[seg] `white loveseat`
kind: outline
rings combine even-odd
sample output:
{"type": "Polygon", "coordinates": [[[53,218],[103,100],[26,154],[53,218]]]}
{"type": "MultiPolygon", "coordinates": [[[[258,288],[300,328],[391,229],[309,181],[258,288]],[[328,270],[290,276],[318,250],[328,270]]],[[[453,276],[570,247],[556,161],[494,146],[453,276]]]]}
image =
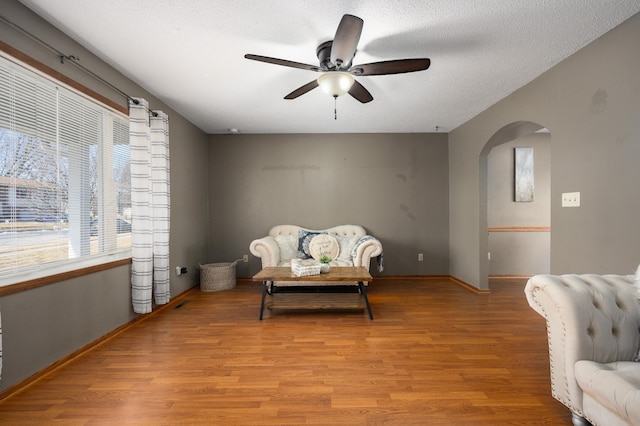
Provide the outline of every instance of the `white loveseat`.
{"type": "Polygon", "coordinates": [[[587,420],[594,425],[606,426],[627,425],[640,425],[640,362],[636,362],[640,341],[640,311],[635,277],[631,275],[537,275],[530,279],[525,288],[526,297],[531,307],[546,319],[549,347],[552,396],[571,410],[573,425],[588,425],[587,420]]]}
{"type": "Polygon", "coordinates": [[[363,227],[358,225],[341,225],[321,230],[313,230],[294,225],[278,225],[271,228],[267,236],[255,240],[250,243],[250,252],[261,259],[262,267],[279,266],[290,266],[292,259],[298,258],[308,262],[316,262],[309,252],[309,243],[314,236],[321,234],[332,236],[336,241],[338,248],[330,263],[331,267],[348,266],[361,266],[369,270],[372,258],[376,259],[379,273],[383,270],[382,247],[381,241],[372,236],[368,235],[363,227]]]}

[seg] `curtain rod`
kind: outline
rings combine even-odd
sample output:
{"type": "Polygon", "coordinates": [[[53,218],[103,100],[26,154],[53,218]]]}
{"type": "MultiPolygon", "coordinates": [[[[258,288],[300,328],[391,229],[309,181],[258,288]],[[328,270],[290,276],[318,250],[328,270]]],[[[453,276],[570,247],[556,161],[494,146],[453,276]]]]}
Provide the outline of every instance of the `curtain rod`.
{"type": "MultiPolygon", "coordinates": [[[[0,15],[0,19],[13,28],[19,31],[56,54],[59,58],[62,65],[66,59],[80,69],[92,77],[137,105],[139,104],[139,101],[118,88],[111,83],[101,77],[79,63],[79,57],[72,55],[66,55],[54,47],[34,35],[25,29],[4,17],[0,15]]],[[[159,115],[154,111],[150,110],[149,112],[155,117],[159,115]]]]}

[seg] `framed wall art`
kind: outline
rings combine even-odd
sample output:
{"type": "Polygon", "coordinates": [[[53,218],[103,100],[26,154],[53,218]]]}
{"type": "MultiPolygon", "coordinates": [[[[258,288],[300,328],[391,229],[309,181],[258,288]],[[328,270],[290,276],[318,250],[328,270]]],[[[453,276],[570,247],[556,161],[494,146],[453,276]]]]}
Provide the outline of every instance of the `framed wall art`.
{"type": "Polygon", "coordinates": [[[534,201],[534,152],[533,147],[514,147],[514,174],[515,178],[514,187],[514,202],[530,202],[534,201]]]}

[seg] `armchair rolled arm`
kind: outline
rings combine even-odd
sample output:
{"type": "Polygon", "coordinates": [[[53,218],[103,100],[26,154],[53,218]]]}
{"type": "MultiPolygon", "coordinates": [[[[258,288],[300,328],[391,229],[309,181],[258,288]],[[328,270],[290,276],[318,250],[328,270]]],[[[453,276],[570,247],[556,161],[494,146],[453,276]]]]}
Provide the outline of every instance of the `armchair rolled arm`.
{"type": "Polygon", "coordinates": [[[354,266],[362,266],[369,270],[371,258],[378,256],[380,259],[378,263],[378,268],[381,272],[381,258],[383,251],[382,245],[380,241],[374,237],[369,235],[366,235],[357,242],[352,251],[352,254],[354,266]]]}
{"type": "Polygon", "coordinates": [[[582,391],[576,381],[574,365],[579,360],[589,360],[601,363],[632,360],[637,352],[640,341],[638,330],[640,326],[640,312],[631,276],[609,275],[536,275],[529,280],[525,288],[525,292],[529,305],[546,320],[549,349],[552,395],[574,412],[582,416],[582,391]]]}
{"type": "Polygon", "coordinates": [[[262,267],[277,266],[280,260],[280,250],[278,245],[273,236],[267,236],[255,240],[250,243],[250,252],[255,256],[261,258],[262,263],[262,267]]]}

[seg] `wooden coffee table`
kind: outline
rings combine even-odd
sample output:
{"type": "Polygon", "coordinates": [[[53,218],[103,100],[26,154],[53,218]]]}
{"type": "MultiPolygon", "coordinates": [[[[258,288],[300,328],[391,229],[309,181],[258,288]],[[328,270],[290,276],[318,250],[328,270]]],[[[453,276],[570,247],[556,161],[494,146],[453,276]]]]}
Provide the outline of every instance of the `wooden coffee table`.
{"type": "Polygon", "coordinates": [[[370,319],[373,319],[372,311],[368,300],[364,283],[373,280],[370,274],[365,267],[332,267],[329,273],[299,277],[293,274],[290,267],[266,267],[252,277],[252,281],[259,281],[263,283],[262,297],[259,317],[262,321],[265,306],[269,309],[295,310],[302,309],[332,309],[336,310],[351,309],[367,309],[370,319]],[[316,283],[320,286],[324,283],[333,283],[337,286],[344,285],[353,285],[357,282],[358,293],[336,293],[281,292],[272,292],[274,281],[298,282],[305,287],[312,286],[316,283]]]}

